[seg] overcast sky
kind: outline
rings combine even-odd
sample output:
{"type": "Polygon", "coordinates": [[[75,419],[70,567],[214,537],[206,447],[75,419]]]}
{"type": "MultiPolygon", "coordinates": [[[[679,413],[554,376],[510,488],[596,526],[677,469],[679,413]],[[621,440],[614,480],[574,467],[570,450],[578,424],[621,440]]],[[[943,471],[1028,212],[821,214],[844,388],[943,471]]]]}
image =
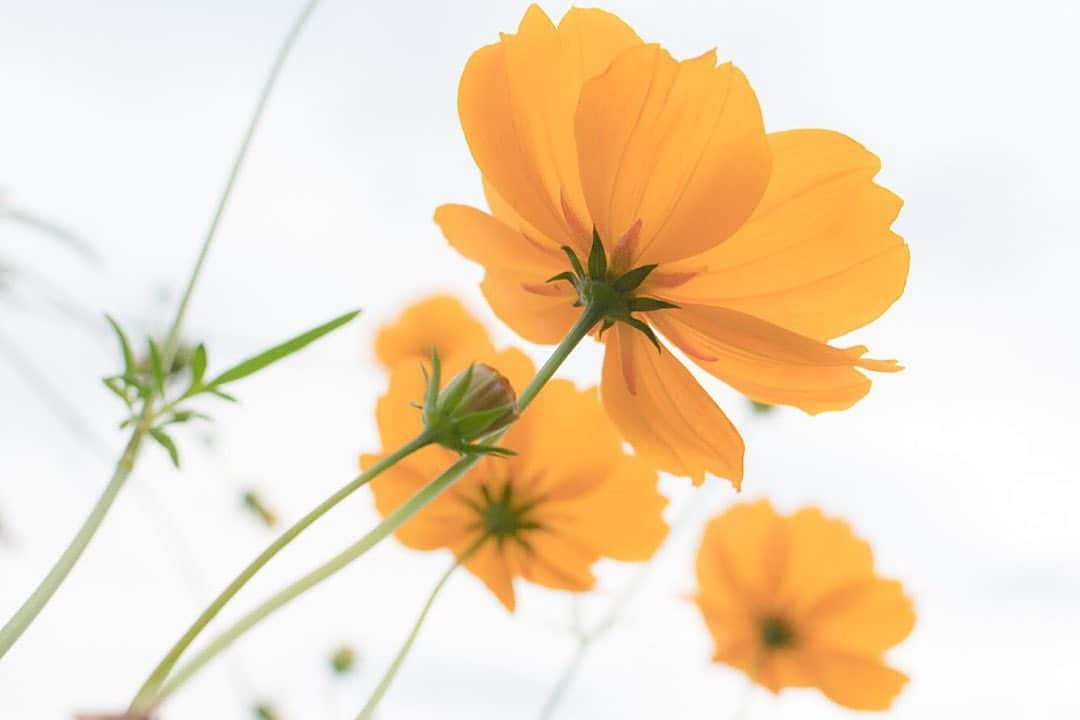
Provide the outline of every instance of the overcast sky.
{"type": "MultiPolygon", "coordinates": [[[[847,519],[874,544],[880,572],[904,580],[919,607],[917,631],[889,657],[914,679],[888,717],[1066,718],[1080,714],[1080,531],[1076,527],[1077,269],[1080,258],[1075,211],[1080,182],[1078,6],[1059,2],[641,2],[601,3],[682,58],[712,48],[744,69],[760,97],[769,130],[828,126],[856,137],[884,159],[880,180],[907,201],[896,228],[910,242],[913,266],[906,295],[883,319],[850,338],[909,369],[877,380],[870,396],[850,412],[811,418],[791,409],[756,417],[734,392],[709,384],[747,437],[746,499],[768,496],[784,511],[811,503],[847,519]]],[[[0,718],[51,720],[124,704],[153,663],[212,595],[273,536],[240,508],[240,491],[256,487],[288,523],[353,475],[357,453],[377,448],[371,407],[386,383],[370,352],[373,332],[408,302],[440,289],[456,293],[487,322],[501,343],[519,342],[486,308],[476,286],[482,271],[449,250],[430,217],[441,202],[482,202],[477,176],[454,112],[458,75],[470,51],[517,27],[524,2],[378,3],[325,0],[281,79],[191,308],[188,336],[208,342],[212,363],[225,363],[355,306],[366,313],[343,332],[237,388],[239,407],[212,406],[214,450],[207,450],[200,431],[181,434],[187,468],[179,474],[152,448],[70,581],[0,667],[0,718]]],[[[0,185],[6,205],[36,212],[80,233],[102,257],[92,266],[42,236],[0,217],[0,262],[24,272],[0,299],[0,339],[12,340],[101,439],[87,442],[72,434],[8,361],[0,363],[0,616],[9,614],[45,572],[96,498],[122,442],[119,409],[98,382],[118,361],[98,312],[109,311],[138,333],[166,327],[272,55],[300,3],[280,0],[112,2],[0,0],[0,185]],[[54,312],[28,272],[40,275],[89,319],[85,322],[54,312]]],[[[175,697],[164,718],[247,718],[256,696],[274,702],[284,718],[352,718],[389,660],[449,555],[408,551],[390,542],[267,623],[175,697]],[[326,657],[341,642],[357,647],[361,671],[349,680],[331,679],[326,657]]],[[[725,485],[691,495],[686,480],[664,479],[674,515],[689,498],[698,505],[615,630],[595,648],[565,703],[563,718],[729,718],[746,682],[736,672],[708,663],[711,643],[694,608],[684,601],[701,524],[736,497],[725,485]]],[[[528,588],[510,617],[478,581],[464,574],[450,583],[383,708],[386,718],[530,718],[538,710],[571,649],[567,595],[528,588]]],[[[377,520],[368,494],[361,491],[288,551],[230,606],[228,618],[345,545],[377,520]]],[[[753,695],[750,719],[848,717],[810,690],[770,695],[753,695]]],[[[587,618],[601,615],[634,569],[603,565],[600,590],[585,606],[587,618]]],[[[588,345],[574,356],[563,373],[585,385],[597,381],[599,349],[588,345]]],[[[543,4],[556,19],[567,5],[543,4]]]]}

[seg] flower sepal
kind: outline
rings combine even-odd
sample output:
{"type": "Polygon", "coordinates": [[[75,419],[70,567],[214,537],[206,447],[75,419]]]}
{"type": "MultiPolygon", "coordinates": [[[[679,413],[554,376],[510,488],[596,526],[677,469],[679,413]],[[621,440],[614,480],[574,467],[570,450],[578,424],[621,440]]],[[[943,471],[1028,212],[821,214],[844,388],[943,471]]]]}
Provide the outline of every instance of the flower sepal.
{"type": "Polygon", "coordinates": [[[434,443],[463,454],[484,454],[506,456],[515,454],[512,450],[481,442],[485,438],[513,423],[518,415],[515,392],[510,381],[496,369],[484,363],[474,363],[449,381],[441,391],[441,362],[437,351],[433,351],[431,374],[424,368],[426,387],[422,409],[425,431],[434,443]]]}
{"type": "Polygon", "coordinates": [[[563,272],[549,278],[547,282],[569,282],[577,292],[578,298],[574,305],[598,308],[603,311],[600,335],[616,323],[624,323],[643,333],[660,353],[663,349],[651,327],[633,314],[668,309],[677,309],[678,305],[656,298],[635,295],[635,291],[658,265],[654,264],[643,265],[624,271],[618,271],[609,261],[598,232],[594,227],[592,244],[585,266],[581,261],[572,247],[566,246],[561,247],[569,260],[572,270],[563,272]]]}

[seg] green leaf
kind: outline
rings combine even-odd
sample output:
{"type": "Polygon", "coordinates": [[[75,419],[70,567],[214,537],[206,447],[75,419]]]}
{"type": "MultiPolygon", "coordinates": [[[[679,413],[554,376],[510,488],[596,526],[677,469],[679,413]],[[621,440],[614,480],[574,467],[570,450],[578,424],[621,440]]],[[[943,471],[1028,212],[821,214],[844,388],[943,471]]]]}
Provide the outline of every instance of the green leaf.
{"type": "Polygon", "coordinates": [[[582,267],[581,263],[574,250],[569,246],[565,245],[560,247],[568,257],[572,267],[577,276],[583,278],[587,277],[583,267],[582,267]]]}
{"type": "Polygon", "coordinates": [[[159,396],[163,396],[165,389],[165,373],[160,352],[156,344],[152,338],[147,339],[149,352],[152,376],[155,388],[159,396]]]}
{"type": "Polygon", "coordinates": [[[648,264],[630,270],[614,281],[613,287],[616,291],[624,293],[636,289],[658,265],[656,264],[648,264]]]}
{"type": "Polygon", "coordinates": [[[639,297],[631,300],[628,306],[631,312],[647,312],[665,309],[678,309],[678,305],[655,298],[645,297],[639,297]]]}
{"type": "Polygon", "coordinates": [[[192,387],[195,388],[201,385],[207,365],[207,352],[204,344],[200,343],[194,350],[191,361],[192,369],[192,387]]]}
{"type": "Polygon", "coordinates": [[[210,387],[206,391],[216,396],[229,402],[235,403],[239,402],[237,398],[219,389],[220,388],[210,387]]]}
{"type": "Polygon", "coordinates": [[[167,451],[171,460],[176,468],[180,467],[178,450],[173,440],[163,431],[159,428],[154,428],[149,431],[152,438],[167,451]]]}
{"type": "Polygon", "coordinates": [[[194,419],[198,419],[210,422],[212,418],[205,414],[198,412],[186,410],[179,410],[172,413],[168,419],[161,423],[162,426],[187,422],[194,419]]]}
{"type": "Polygon", "coordinates": [[[107,377],[102,380],[104,385],[121,399],[129,409],[133,407],[133,404],[126,391],[120,384],[121,377],[107,377]]]}
{"type": "Polygon", "coordinates": [[[656,335],[650,326],[638,319],[630,317],[622,320],[624,322],[646,335],[646,336],[656,348],[658,353],[662,353],[662,347],[656,335]]]}
{"type": "Polygon", "coordinates": [[[604,279],[607,272],[607,263],[606,254],[597,229],[594,226],[593,233],[593,240],[588,259],[589,277],[595,279],[604,279]]]}
{"type": "Polygon", "coordinates": [[[423,414],[423,420],[426,426],[435,411],[437,404],[437,399],[441,378],[441,362],[437,348],[433,346],[432,351],[432,359],[431,363],[432,371],[430,375],[427,370],[422,364],[421,368],[425,379],[425,391],[422,408],[423,414]]]}
{"type": "Polygon", "coordinates": [[[320,338],[353,320],[359,314],[359,310],[350,312],[267,350],[242,362],[226,371],[208,383],[208,387],[214,387],[230,383],[253,374],[273,363],[298,351],[320,338]]]}
{"type": "Polygon", "coordinates": [[[448,390],[441,399],[439,409],[445,418],[445,413],[451,413],[455,411],[469,389],[475,369],[475,363],[471,363],[462,375],[455,378],[447,387],[448,390]]]}
{"type": "Polygon", "coordinates": [[[136,371],[136,367],[134,358],[129,341],[118,323],[110,316],[107,315],[105,317],[111,326],[118,339],[122,352],[124,364],[124,371],[123,375],[125,378],[134,376],[136,371]]]}
{"type": "Polygon", "coordinates": [[[469,455],[476,454],[490,455],[502,457],[510,457],[515,456],[519,453],[511,449],[503,447],[491,445],[483,445],[476,444],[464,446],[461,450],[463,454],[469,455]]]}
{"type": "Polygon", "coordinates": [[[459,435],[466,438],[474,438],[487,433],[488,429],[497,421],[513,411],[514,407],[508,403],[498,407],[469,414],[459,420],[456,424],[459,435]]]}
{"type": "Polygon", "coordinates": [[[544,282],[551,283],[565,280],[566,281],[576,288],[578,279],[571,271],[565,271],[549,278],[544,282]]]}

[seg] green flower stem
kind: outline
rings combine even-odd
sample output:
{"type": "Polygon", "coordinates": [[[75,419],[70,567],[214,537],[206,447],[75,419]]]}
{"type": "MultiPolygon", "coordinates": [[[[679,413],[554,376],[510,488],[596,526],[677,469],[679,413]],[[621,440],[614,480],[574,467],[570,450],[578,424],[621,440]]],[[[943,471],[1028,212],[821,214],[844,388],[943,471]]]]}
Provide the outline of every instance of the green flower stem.
{"type": "Polygon", "coordinates": [[[150,701],[157,696],[159,690],[184,651],[206,626],[256,573],[270,561],[273,557],[312,524],[347,497],[393,465],[431,442],[426,431],[381,460],[330,496],[284,532],[241,571],[233,580],[211,603],[173,646],[143,684],[132,703],[133,714],[144,712],[154,706],[150,701]]]}
{"type": "MultiPolygon", "coordinates": [[[[329,561],[273,595],[220,634],[192,659],[178,669],[166,683],[159,683],[160,690],[154,695],[148,690],[149,682],[144,686],[132,709],[147,709],[156,707],[221,651],[276,610],[320,583],[351,563],[391,534],[478,463],[482,455],[468,455],[462,457],[381,521],[378,525],[357,541],[329,561]]],[[[605,307],[589,305],[568,334],[518,397],[519,413],[523,412],[572,351],[604,315],[605,307]]],[[[494,444],[507,432],[507,427],[484,441],[494,444]]]]}
{"type": "Polygon", "coordinates": [[[79,559],[100,526],[116,498],[133,470],[142,440],[150,427],[153,417],[148,404],[142,413],[121,456],[116,465],[112,477],[77,533],[46,576],[0,631],[0,659],[4,656],[30,625],[59,588],[79,559]]]}
{"type": "Polygon", "coordinates": [[[207,233],[180,301],[174,321],[162,346],[162,365],[167,368],[171,366],[179,346],[181,330],[188,306],[243,164],[276,82],[299,36],[321,0],[309,0],[293,22],[278,50],[270,70],[264,82],[248,125],[208,228],[207,233]]]}
{"type": "Polygon", "coordinates": [[[489,538],[485,535],[470,547],[448,568],[435,585],[420,612],[406,639],[369,699],[358,715],[356,720],[371,720],[378,705],[391,685],[410,650],[437,596],[452,574],[461,565],[489,538]]]}

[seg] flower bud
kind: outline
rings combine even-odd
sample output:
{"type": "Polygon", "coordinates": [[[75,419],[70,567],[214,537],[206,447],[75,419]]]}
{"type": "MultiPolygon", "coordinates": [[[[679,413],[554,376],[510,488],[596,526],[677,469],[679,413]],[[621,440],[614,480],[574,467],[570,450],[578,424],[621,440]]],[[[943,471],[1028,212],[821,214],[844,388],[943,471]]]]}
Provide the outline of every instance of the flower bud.
{"type": "Polygon", "coordinates": [[[438,443],[455,450],[466,451],[471,442],[486,436],[511,424],[517,417],[516,395],[510,381],[490,365],[476,363],[457,375],[438,393],[429,392],[429,397],[436,396],[433,402],[425,403],[424,414],[425,427],[434,435],[438,443]]]}

